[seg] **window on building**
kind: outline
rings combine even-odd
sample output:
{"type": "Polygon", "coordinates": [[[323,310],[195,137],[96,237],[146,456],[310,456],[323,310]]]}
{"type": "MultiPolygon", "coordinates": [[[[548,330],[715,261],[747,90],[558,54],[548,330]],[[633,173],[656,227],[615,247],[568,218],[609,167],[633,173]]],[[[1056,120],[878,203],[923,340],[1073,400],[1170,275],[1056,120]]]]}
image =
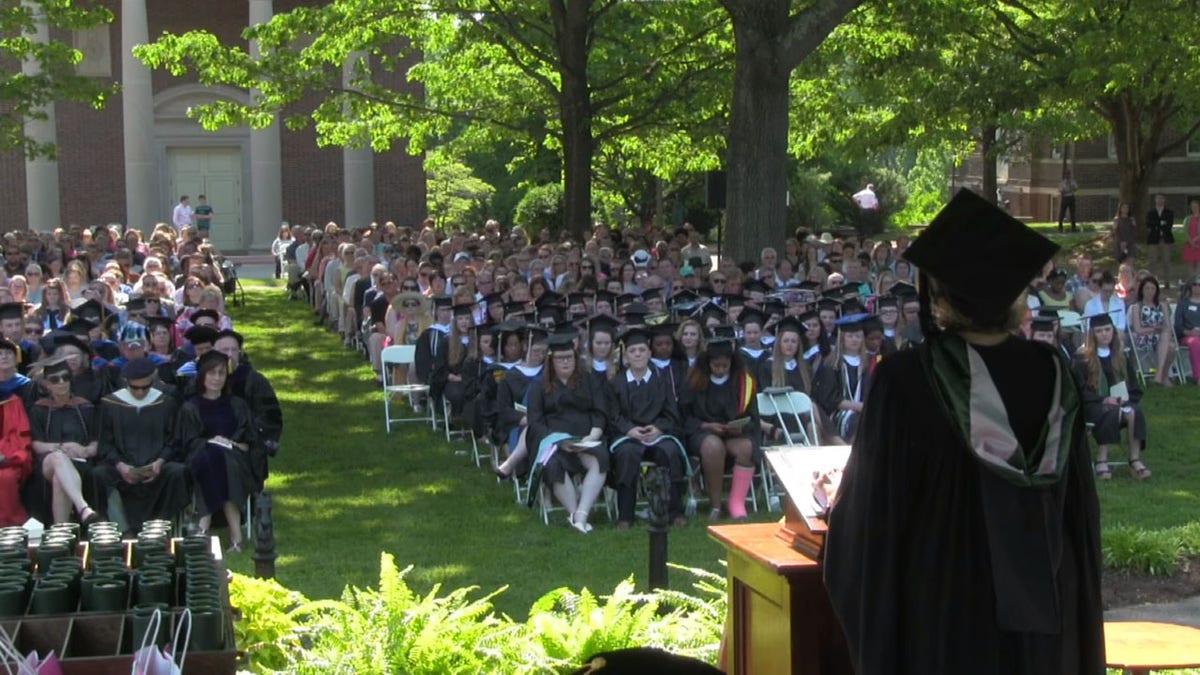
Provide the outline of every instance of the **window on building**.
{"type": "Polygon", "coordinates": [[[1194,137],[1186,143],[1186,155],[1189,157],[1200,157],[1200,138],[1194,137]]]}
{"type": "Polygon", "coordinates": [[[1107,157],[1114,160],[1117,156],[1116,142],[1115,135],[1110,134],[1107,139],[1107,157]]]}

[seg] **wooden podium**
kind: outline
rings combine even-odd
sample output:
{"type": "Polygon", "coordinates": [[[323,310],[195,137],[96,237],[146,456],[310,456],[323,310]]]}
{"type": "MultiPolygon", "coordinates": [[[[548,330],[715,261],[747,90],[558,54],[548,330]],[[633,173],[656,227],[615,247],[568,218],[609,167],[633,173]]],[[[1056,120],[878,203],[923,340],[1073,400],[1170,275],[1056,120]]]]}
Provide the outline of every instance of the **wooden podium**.
{"type": "MultiPolygon", "coordinates": [[[[708,533],[727,550],[729,585],[728,611],[722,668],[731,675],[836,675],[853,673],[843,633],[833,613],[822,579],[819,551],[824,533],[824,525],[805,515],[806,505],[799,506],[788,497],[783,519],[776,523],[711,526],[708,533]]],[[[771,462],[790,494],[808,494],[799,490],[812,483],[802,477],[805,471],[781,459],[771,462]]],[[[805,452],[795,448],[785,452],[805,452]]]]}

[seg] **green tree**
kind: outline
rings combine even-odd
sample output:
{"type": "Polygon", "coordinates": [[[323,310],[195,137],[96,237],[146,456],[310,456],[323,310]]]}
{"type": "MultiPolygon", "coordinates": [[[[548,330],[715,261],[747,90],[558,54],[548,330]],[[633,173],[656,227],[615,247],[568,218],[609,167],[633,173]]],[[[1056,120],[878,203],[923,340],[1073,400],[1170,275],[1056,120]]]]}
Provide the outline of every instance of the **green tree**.
{"type": "Polygon", "coordinates": [[[657,138],[673,139],[712,116],[714,82],[720,82],[727,60],[719,49],[725,23],[719,11],[700,0],[660,3],[619,0],[435,0],[419,5],[383,0],[334,0],[329,3],[278,14],[269,23],[249,29],[244,37],[259,41],[264,56],[256,61],[239,45],[222,45],[208,32],[167,35],[137,52],[148,64],[180,74],[194,69],[203,83],[250,87],[258,92],[249,107],[223,102],[195,110],[205,127],[269,123],[274,113],[283,113],[291,127],[314,122],[321,144],[387,146],[406,137],[412,153],[448,140],[473,151],[502,140],[544,147],[561,153],[565,199],[564,225],[580,233],[590,224],[592,163],[597,148],[621,140],[648,162],[662,163],[657,138]],[[344,87],[343,64],[352,63],[349,80],[344,87]],[[402,78],[421,86],[400,86],[402,78]],[[315,93],[318,103],[305,105],[315,93]]]}
{"type": "Polygon", "coordinates": [[[752,259],[766,242],[777,242],[784,236],[787,219],[786,199],[788,164],[789,82],[793,71],[862,0],[815,0],[809,3],[795,3],[790,0],[719,0],[731,19],[735,41],[735,70],[727,155],[727,218],[729,225],[729,254],[738,260],[752,259]]]}
{"type": "Polygon", "coordinates": [[[62,41],[37,39],[39,28],[69,30],[85,29],[111,22],[112,13],[97,3],[62,0],[5,0],[0,6],[0,59],[11,63],[24,64],[23,68],[5,68],[0,74],[0,151],[18,151],[29,157],[55,155],[54,146],[26,136],[25,121],[48,119],[43,106],[61,100],[84,102],[98,109],[103,106],[114,89],[98,80],[77,74],[75,69],[83,57],[81,53],[62,41]]]}
{"type": "Polygon", "coordinates": [[[426,153],[424,163],[427,179],[427,199],[430,213],[440,227],[469,229],[479,226],[487,213],[490,200],[495,191],[494,187],[475,175],[469,166],[451,155],[442,147],[426,153]]]}

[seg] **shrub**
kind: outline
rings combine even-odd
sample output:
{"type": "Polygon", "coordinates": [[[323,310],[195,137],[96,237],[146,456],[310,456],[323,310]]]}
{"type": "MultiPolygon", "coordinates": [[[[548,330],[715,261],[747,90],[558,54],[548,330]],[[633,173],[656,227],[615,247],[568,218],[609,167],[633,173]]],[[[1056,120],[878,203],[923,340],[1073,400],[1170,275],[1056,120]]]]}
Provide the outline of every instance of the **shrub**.
{"type": "Polygon", "coordinates": [[[536,186],[529,189],[517,204],[514,215],[514,224],[524,227],[531,238],[536,240],[536,234],[545,228],[555,232],[561,229],[564,217],[564,191],[561,183],[551,183],[536,186]]]}
{"type": "Polygon", "coordinates": [[[694,575],[696,595],[670,589],[637,594],[631,578],[621,582],[610,596],[598,596],[587,590],[554,589],[535,602],[525,623],[495,613],[491,602],[504,588],[474,600],[475,587],[456,589],[442,596],[440,585],[423,595],[416,594],[404,581],[411,567],[399,571],[391,554],[382,555],[379,590],[346,588],[340,600],[304,601],[302,597],[274,583],[236,577],[231,592],[243,616],[238,626],[239,646],[248,652],[250,668],[256,672],[323,673],[478,673],[482,672],[555,673],[573,669],[594,653],[634,646],[653,646],[715,662],[724,624],[726,599],[724,577],[701,570],[677,567],[694,575]]]}
{"type": "Polygon", "coordinates": [[[1119,526],[1104,531],[1102,537],[1102,550],[1105,568],[1156,575],[1171,575],[1184,552],[1179,529],[1149,531],[1126,526],[1119,526]]]}

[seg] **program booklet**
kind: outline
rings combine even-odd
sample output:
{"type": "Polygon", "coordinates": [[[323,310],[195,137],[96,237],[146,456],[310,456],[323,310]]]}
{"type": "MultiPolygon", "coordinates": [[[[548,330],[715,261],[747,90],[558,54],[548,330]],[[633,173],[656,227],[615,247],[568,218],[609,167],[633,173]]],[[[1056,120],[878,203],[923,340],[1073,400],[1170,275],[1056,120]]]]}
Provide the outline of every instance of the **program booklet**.
{"type": "Polygon", "coordinates": [[[601,441],[595,440],[585,439],[582,437],[572,437],[559,442],[560,445],[576,450],[589,449],[597,447],[601,445],[601,441]]]}
{"type": "Polygon", "coordinates": [[[525,405],[518,403],[514,403],[513,406],[514,410],[523,414],[527,414],[527,408],[525,405]]]}
{"type": "Polygon", "coordinates": [[[737,431],[743,430],[751,421],[751,417],[743,417],[731,420],[723,425],[724,426],[737,431]]]}
{"type": "Polygon", "coordinates": [[[1128,387],[1125,381],[1121,381],[1116,384],[1111,386],[1109,394],[1110,396],[1118,399],[1121,403],[1125,403],[1129,401],[1129,396],[1128,387]]]}

